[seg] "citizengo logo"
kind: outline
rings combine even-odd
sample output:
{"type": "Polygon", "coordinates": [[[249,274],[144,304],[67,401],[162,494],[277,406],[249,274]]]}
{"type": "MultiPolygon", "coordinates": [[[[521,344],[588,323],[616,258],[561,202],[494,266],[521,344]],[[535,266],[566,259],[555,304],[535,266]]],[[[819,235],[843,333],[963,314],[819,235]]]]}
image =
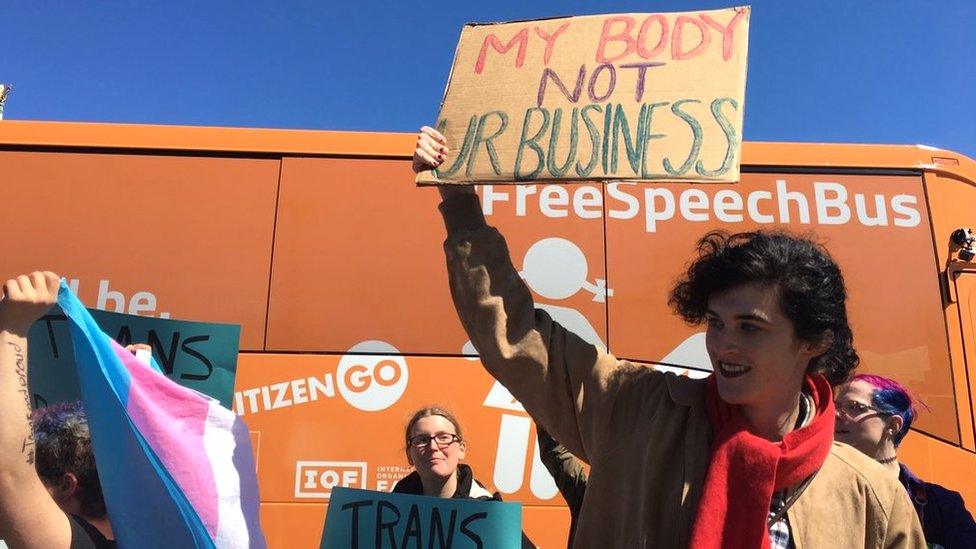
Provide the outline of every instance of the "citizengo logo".
{"type": "Polygon", "coordinates": [[[235,393],[234,410],[240,415],[250,414],[310,403],[322,398],[335,398],[337,388],[340,395],[352,406],[363,411],[381,411],[396,403],[405,391],[408,380],[408,369],[406,360],[393,345],[382,341],[372,340],[356,344],[340,360],[335,373],[331,372],[273,383],[268,385],[243,389],[235,393]]]}
{"type": "Polygon", "coordinates": [[[366,489],[366,478],[367,462],[302,461],[297,461],[296,466],[295,497],[305,499],[330,499],[333,488],[342,487],[366,489]]]}
{"type": "Polygon", "coordinates": [[[363,411],[379,411],[387,408],[399,400],[406,388],[408,380],[408,371],[406,361],[395,347],[387,343],[379,341],[368,341],[355,345],[348,353],[369,352],[374,353],[379,352],[386,353],[382,355],[366,355],[348,354],[342,358],[337,369],[339,391],[349,404],[363,411]]]}

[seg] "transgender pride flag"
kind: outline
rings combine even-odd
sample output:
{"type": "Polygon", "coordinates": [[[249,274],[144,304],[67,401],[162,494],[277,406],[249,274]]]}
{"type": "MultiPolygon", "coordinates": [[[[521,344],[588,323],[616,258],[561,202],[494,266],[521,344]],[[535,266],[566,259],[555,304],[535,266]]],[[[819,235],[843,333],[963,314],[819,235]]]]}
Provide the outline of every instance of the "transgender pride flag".
{"type": "Polygon", "coordinates": [[[217,401],[169,380],[157,367],[142,363],[104,333],[62,279],[58,302],[68,318],[81,392],[90,427],[97,468],[116,539],[121,548],[212,548],[265,547],[258,519],[258,493],[253,457],[246,426],[233,412],[221,407],[217,401]]]}

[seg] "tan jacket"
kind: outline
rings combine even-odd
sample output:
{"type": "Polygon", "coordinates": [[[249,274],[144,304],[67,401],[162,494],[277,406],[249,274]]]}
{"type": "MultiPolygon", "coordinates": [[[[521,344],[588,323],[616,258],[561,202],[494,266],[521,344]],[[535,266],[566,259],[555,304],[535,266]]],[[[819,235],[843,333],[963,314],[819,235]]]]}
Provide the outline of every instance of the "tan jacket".
{"type": "MultiPolygon", "coordinates": [[[[460,319],[488,371],[520,401],[533,418],[577,456],[592,465],[575,540],[575,547],[687,547],[707,469],[712,434],[703,405],[703,383],[616,359],[554,323],[546,312],[534,309],[531,295],[512,264],[503,237],[485,223],[476,196],[462,195],[440,205],[449,234],[445,246],[451,290],[460,319]]],[[[796,548],[925,547],[919,522],[903,487],[883,467],[847,446],[835,443],[825,464],[787,515],[796,548]]]]}

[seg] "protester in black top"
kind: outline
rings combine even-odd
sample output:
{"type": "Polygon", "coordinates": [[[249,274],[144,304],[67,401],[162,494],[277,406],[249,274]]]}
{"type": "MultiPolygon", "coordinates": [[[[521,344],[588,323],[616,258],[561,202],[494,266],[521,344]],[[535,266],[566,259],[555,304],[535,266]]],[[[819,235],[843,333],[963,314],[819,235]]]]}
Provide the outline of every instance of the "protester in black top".
{"type": "Polygon", "coordinates": [[[107,518],[93,459],[86,418],[79,406],[63,406],[38,412],[36,434],[33,426],[28,383],[28,330],[33,323],[47,312],[56,301],[61,278],[51,272],[34,272],[6,281],[3,285],[3,298],[0,302],[0,440],[0,536],[10,547],[48,549],[109,549],[115,547],[111,526],[107,518]]]}
{"type": "Polygon", "coordinates": [[[956,549],[976,549],[976,524],[968,511],[960,494],[936,484],[923,481],[914,475],[904,464],[900,464],[899,480],[903,483],[921,520],[927,543],[933,548],[956,549]]]}
{"type": "Polygon", "coordinates": [[[27,334],[31,324],[46,313],[56,300],[59,287],[59,277],[49,272],[36,272],[5,281],[3,286],[4,296],[0,304],[0,529],[0,537],[12,547],[59,549],[72,547],[72,520],[57,504],[35,470],[36,450],[31,421],[30,396],[28,386],[28,363],[27,334]]]}
{"type": "Polygon", "coordinates": [[[79,538],[91,538],[91,543],[86,542],[83,546],[114,546],[113,534],[106,508],[96,467],[87,417],[81,402],[55,404],[35,411],[33,417],[36,454],[36,469],[43,483],[60,508],[71,516],[81,528],[72,528],[73,540],[79,538]]]}
{"type": "Polygon", "coordinates": [[[70,549],[117,549],[116,541],[108,539],[94,526],[83,518],[76,515],[72,515],[69,517],[71,529],[71,542],[70,549]]]}
{"type": "Polygon", "coordinates": [[[587,482],[587,475],[581,464],[576,457],[537,424],[537,433],[540,450],[540,459],[555,481],[556,485],[569,508],[571,520],[567,547],[572,547],[578,518],[581,510],[587,482]]]}

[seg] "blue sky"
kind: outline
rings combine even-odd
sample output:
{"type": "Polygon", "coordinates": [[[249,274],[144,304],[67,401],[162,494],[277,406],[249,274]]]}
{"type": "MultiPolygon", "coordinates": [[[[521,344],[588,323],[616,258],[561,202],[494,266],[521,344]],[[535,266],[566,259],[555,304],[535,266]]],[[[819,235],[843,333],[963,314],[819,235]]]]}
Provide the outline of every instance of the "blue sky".
{"type": "MultiPolygon", "coordinates": [[[[351,130],[412,131],[435,118],[461,27],[466,22],[502,21],[560,15],[712,9],[737,5],[727,1],[566,1],[498,0],[478,2],[258,2],[211,0],[203,2],[67,2],[8,0],[0,12],[0,81],[16,85],[6,106],[5,119],[18,119],[351,130]]],[[[752,11],[744,133],[747,140],[929,144],[976,156],[976,2],[756,0],[752,11]]]]}

